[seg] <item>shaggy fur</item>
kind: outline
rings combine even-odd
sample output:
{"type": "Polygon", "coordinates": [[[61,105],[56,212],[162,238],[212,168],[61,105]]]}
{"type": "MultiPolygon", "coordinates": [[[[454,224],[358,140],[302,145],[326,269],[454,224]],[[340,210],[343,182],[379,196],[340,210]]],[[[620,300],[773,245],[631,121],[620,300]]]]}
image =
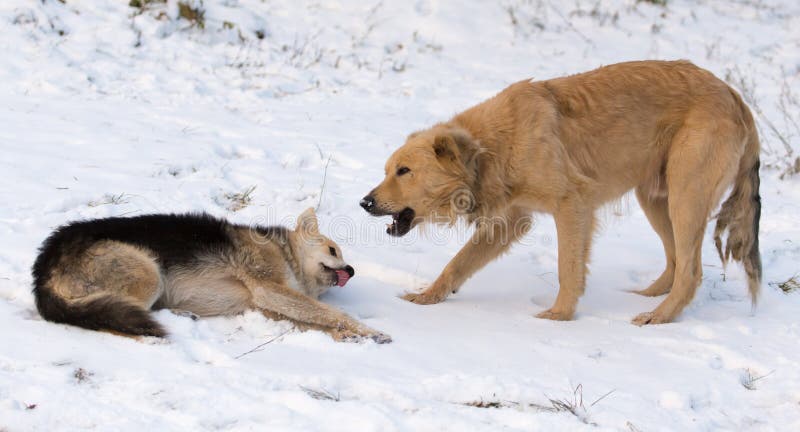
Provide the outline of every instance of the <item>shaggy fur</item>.
{"type": "Polygon", "coordinates": [[[57,229],[43,244],[33,268],[34,292],[39,312],[46,320],[127,335],[165,336],[166,332],[150,315],[148,310],[166,308],[199,316],[230,315],[257,308],[270,318],[290,319],[303,329],[321,329],[338,340],[355,340],[366,337],[381,342],[390,342],[389,337],[316,300],[330,285],[343,285],[355,272],[344,261],[339,247],[319,232],[313,208],[301,214],[295,231],[280,227],[254,227],[232,224],[205,214],[151,215],[127,218],[110,218],[71,223],[57,229]]]}
{"type": "Polygon", "coordinates": [[[474,273],[506,250],[531,227],[530,215],[538,211],[554,215],[558,237],[559,292],[553,307],[537,315],[544,319],[571,320],[584,287],[597,209],[632,189],[664,247],[667,265],[661,276],[640,294],[651,296],[670,294],[654,311],[638,315],[632,322],[641,325],[672,321],[691,300],[702,276],[701,243],[707,220],[727,189],[734,189],[720,211],[714,237],[721,256],[743,262],[748,275],[751,295],[754,303],[760,287],[761,269],[758,247],[759,198],[759,142],[752,115],[737,93],[722,81],[687,61],[645,61],[616,64],[581,74],[543,81],[523,81],[513,84],[494,97],[455,116],[451,120],[413,134],[386,162],[386,179],[360,202],[373,215],[392,215],[388,234],[403,235],[422,221],[451,223],[460,216],[477,226],[474,235],[431,286],[422,292],[406,294],[405,299],[420,304],[438,303],[457,290],[474,273]],[[727,233],[728,241],[723,251],[721,236],[727,233]]]}

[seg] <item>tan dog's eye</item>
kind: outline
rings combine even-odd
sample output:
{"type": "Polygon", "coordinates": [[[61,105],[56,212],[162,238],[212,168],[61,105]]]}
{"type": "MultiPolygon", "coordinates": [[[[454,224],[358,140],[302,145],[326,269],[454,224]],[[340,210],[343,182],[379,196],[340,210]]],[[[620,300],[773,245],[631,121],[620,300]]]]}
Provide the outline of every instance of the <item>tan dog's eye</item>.
{"type": "Polygon", "coordinates": [[[397,176],[401,176],[411,171],[410,170],[408,167],[401,167],[397,169],[396,174],[397,176]]]}
{"type": "Polygon", "coordinates": [[[336,257],[337,255],[335,248],[331,246],[329,246],[329,251],[331,256],[336,257]]]}

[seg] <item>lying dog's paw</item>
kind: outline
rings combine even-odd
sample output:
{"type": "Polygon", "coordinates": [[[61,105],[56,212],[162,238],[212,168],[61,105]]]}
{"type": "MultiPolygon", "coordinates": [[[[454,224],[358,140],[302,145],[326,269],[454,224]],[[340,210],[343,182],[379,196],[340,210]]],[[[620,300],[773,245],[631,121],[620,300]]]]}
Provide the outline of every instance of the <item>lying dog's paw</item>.
{"type": "Polygon", "coordinates": [[[340,340],[341,342],[356,343],[362,343],[370,340],[377,344],[387,344],[392,342],[391,336],[381,333],[374,333],[376,334],[364,335],[354,335],[346,337],[340,340]]]}
{"type": "Polygon", "coordinates": [[[438,293],[429,290],[419,293],[407,293],[401,296],[402,299],[416,304],[425,305],[437,304],[445,300],[446,296],[438,293]]]}
{"type": "Polygon", "coordinates": [[[368,337],[370,339],[377,344],[387,344],[392,342],[392,338],[388,335],[383,333],[378,332],[368,337]]]}
{"type": "Polygon", "coordinates": [[[385,344],[393,342],[391,336],[377,331],[365,331],[359,332],[346,329],[338,329],[331,331],[330,335],[338,342],[359,343],[370,340],[378,344],[385,344]]]}

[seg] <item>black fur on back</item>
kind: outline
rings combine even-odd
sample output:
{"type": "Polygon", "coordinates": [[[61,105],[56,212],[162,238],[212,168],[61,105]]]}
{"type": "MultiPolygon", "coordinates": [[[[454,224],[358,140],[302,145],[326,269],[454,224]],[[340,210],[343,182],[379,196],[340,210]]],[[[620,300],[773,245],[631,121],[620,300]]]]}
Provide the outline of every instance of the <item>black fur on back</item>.
{"type": "MultiPolygon", "coordinates": [[[[98,241],[113,240],[145,248],[154,254],[160,266],[165,269],[178,265],[191,263],[199,255],[207,253],[222,253],[233,247],[229,228],[233,226],[226,221],[206,214],[154,214],[127,218],[115,217],[69,223],[55,230],[43,243],[32,270],[34,286],[33,291],[39,312],[46,320],[78,326],[89,329],[106,329],[134,335],[164,336],[165,332],[156,321],[151,318],[148,311],[120,297],[111,295],[95,297],[91,300],[67,301],[52,292],[47,283],[54,269],[61,264],[62,258],[78,256],[98,241]]],[[[286,229],[280,227],[259,229],[276,236],[286,237],[286,229]]]]}
{"type": "Polygon", "coordinates": [[[166,268],[190,262],[200,253],[207,251],[220,251],[232,246],[228,231],[230,225],[227,221],[202,213],[200,214],[157,214],[132,217],[115,217],[74,222],[56,229],[45,241],[40,249],[40,254],[33,267],[34,277],[47,275],[57,263],[63,254],[77,255],[98,241],[113,240],[146,248],[154,253],[160,265],[166,268]]]}
{"type": "Polygon", "coordinates": [[[285,243],[288,242],[289,234],[289,229],[281,226],[255,226],[253,229],[260,234],[270,239],[276,240],[281,243],[285,243]]]}

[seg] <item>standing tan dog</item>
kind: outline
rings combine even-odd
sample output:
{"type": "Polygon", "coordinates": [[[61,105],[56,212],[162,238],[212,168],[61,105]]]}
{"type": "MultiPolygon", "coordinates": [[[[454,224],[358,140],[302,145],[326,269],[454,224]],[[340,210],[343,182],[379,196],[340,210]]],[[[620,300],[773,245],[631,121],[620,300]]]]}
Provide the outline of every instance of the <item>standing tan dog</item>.
{"type": "Polygon", "coordinates": [[[536,82],[527,80],[515,83],[492,98],[429,129],[413,133],[385,164],[386,179],[360,202],[372,215],[391,215],[393,220],[386,232],[400,237],[420,222],[452,222],[460,216],[477,226],[472,239],[462,248],[431,286],[420,293],[408,293],[404,299],[419,304],[435,304],[456,291],[471,275],[504,252],[530,228],[530,215],[536,211],[554,215],[558,238],[559,291],[554,306],[536,316],[556,320],[571,320],[583,291],[597,209],[634,188],[639,203],[663,243],[667,265],[661,276],[640,294],[648,296],[670,295],[653,311],[636,316],[632,322],[638,325],[671,322],[691,300],[701,279],[701,244],[707,221],[730,185],[734,188],[719,212],[714,239],[723,262],[730,258],[743,262],[749,281],[749,290],[754,304],[760,289],[761,269],[758,241],[760,210],[759,183],[759,142],[752,115],[737,93],[711,73],[685,61],[640,61],[613,65],[577,75],[536,82]],[[727,231],[725,249],[720,238],[727,231]]]}
{"type": "Polygon", "coordinates": [[[369,338],[379,343],[391,342],[391,338],[362,324],[345,314],[317,300],[331,285],[344,286],[354,274],[354,269],[346,264],[337,245],[319,232],[316,216],[312,208],[299,216],[295,231],[280,227],[247,226],[234,224],[203,214],[161,214],[124,218],[106,218],[72,223],[56,230],[44,243],[33,268],[34,292],[39,313],[47,320],[126,335],[165,336],[165,332],[147,310],[167,308],[200,316],[233,315],[252,309],[259,310],[270,318],[291,320],[301,329],[323,330],[337,340],[357,340],[369,338]]]}

